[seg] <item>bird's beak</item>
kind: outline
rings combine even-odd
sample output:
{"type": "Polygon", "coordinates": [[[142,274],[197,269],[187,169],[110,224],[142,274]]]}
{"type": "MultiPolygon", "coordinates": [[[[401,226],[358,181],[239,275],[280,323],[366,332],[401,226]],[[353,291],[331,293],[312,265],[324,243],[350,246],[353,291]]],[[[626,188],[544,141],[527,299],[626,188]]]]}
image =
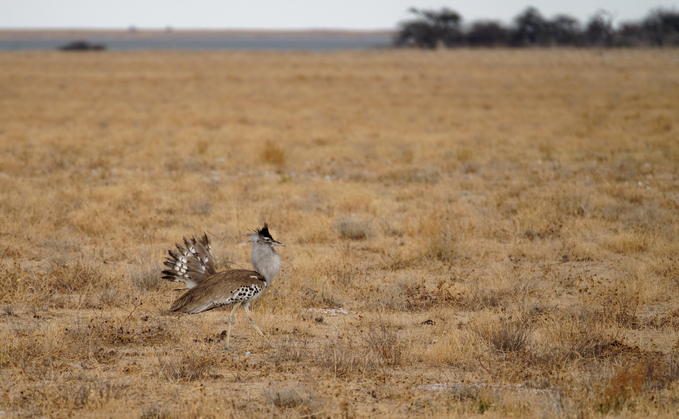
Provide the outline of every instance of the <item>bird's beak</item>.
{"type": "Polygon", "coordinates": [[[274,241],[274,246],[279,246],[286,247],[286,245],[280,242],[274,241]]]}

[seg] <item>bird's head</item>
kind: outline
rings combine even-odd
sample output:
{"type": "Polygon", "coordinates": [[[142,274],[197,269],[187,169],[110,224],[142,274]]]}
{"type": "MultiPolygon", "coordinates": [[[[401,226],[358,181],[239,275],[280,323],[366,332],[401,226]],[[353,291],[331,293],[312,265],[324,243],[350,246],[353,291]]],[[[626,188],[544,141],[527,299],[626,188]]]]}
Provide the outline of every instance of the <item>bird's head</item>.
{"type": "Polygon", "coordinates": [[[267,222],[261,229],[255,230],[256,231],[247,235],[250,242],[260,244],[267,244],[273,247],[280,246],[284,246],[286,245],[273,239],[269,231],[267,222]]]}

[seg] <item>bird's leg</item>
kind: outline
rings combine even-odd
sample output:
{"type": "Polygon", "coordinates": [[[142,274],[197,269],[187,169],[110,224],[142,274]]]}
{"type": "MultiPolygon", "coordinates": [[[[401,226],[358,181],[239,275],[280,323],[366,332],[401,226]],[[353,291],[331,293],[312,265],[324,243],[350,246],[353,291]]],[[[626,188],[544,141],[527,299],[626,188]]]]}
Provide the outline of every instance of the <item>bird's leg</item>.
{"type": "Polygon", "coordinates": [[[226,349],[230,351],[229,344],[231,331],[231,327],[234,319],[234,313],[237,308],[241,303],[235,303],[233,307],[228,318],[228,327],[226,343],[226,349]]]}
{"type": "Polygon", "coordinates": [[[265,340],[270,346],[275,348],[275,344],[274,346],[269,339],[265,336],[255,323],[250,314],[249,309],[249,304],[245,305],[243,305],[244,309],[245,309],[247,318],[249,323],[265,340]]]}
{"type": "Polygon", "coordinates": [[[263,333],[258,327],[255,323],[250,314],[249,309],[249,305],[243,305],[244,308],[246,313],[247,319],[250,325],[263,337],[264,337],[264,334],[263,333]]]}

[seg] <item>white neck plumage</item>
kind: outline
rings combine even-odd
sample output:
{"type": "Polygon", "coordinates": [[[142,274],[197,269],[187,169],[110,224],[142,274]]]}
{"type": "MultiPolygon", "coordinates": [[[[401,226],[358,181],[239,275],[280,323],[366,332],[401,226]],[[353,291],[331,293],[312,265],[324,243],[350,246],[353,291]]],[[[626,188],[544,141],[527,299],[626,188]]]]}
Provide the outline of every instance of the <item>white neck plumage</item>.
{"type": "Polygon", "coordinates": [[[252,241],[251,262],[256,272],[263,276],[266,282],[266,286],[270,285],[272,279],[278,272],[281,266],[281,257],[280,255],[271,244],[265,243],[260,243],[257,241],[252,241]]]}

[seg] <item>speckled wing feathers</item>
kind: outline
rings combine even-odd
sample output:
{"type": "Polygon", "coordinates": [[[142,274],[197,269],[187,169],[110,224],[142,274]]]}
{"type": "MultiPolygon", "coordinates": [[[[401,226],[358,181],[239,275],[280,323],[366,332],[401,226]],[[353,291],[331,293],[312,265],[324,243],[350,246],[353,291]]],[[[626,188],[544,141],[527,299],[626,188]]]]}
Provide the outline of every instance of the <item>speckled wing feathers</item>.
{"type": "Polygon", "coordinates": [[[205,280],[189,290],[175,301],[170,309],[174,311],[179,311],[194,314],[209,310],[220,306],[253,300],[267,287],[264,278],[255,271],[237,269],[239,270],[229,270],[208,276],[205,280]]]}

